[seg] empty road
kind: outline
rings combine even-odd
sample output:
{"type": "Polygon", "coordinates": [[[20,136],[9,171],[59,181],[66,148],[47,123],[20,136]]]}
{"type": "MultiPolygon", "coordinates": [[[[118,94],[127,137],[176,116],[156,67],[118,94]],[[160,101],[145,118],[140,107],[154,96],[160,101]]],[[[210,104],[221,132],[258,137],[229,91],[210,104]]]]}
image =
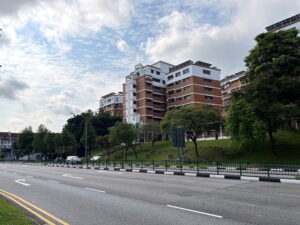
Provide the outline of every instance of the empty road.
{"type": "Polygon", "coordinates": [[[276,183],[218,179],[168,175],[134,173],[115,171],[108,171],[89,169],[35,166],[0,163],[0,189],[13,194],[42,209],[62,220],[60,222],[44,214],[44,216],[55,224],[90,225],[159,225],[164,224],[173,225],[226,224],[230,225],[241,224],[280,225],[295,225],[300,224],[300,185],[276,183]]]}

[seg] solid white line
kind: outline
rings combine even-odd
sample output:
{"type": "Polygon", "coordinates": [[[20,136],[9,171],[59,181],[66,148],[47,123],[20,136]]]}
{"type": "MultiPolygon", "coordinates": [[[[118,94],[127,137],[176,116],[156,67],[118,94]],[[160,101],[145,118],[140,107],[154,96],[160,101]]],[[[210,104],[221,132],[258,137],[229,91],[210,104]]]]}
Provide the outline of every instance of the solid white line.
{"type": "Polygon", "coordinates": [[[247,192],[252,192],[250,193],[254,192],[252,190],[240,189],[229,188],[228,190],[230,191],[234,191],[247,192]]]}
{"type": "Polygon", "coordinates": [[[293,195],[280,193],[280,195],[285,196],[295,197],[299,197],[300,199],[300,195],[293,195]]]}
{"type": "Polygon", "coordinates": [[[171,205],[165,205],[168,207],[182,210],[196,213],[209,216],[219,218],[223,218],[223,216],[212,214],[198,211],[185,208],[183,208],[171,205]]]}
{"type": "Polygon", "coordinates": [[[102,171],[98,171],[96,172],[103,173],[116,174],[123,174],[125,173],[114,171],[108,171],[104,170],[102,171]]]}
{"type": "Polygon", "coordinates": [[[62,176],[76,179],[82,179],[82,177],[75,177],[70,174],[63,174],[62,176]]]}
{"type": "Polygon", "coordinates": [[[90,188],[86,188],[84,189],[94,191],[102,193],[107,193],[104,191],[90,188]]]}
{"type": "Polygon", "coordinates": [[[58,183],[60,182],[53,180],[48,180],[49,182],[58,183]]]}

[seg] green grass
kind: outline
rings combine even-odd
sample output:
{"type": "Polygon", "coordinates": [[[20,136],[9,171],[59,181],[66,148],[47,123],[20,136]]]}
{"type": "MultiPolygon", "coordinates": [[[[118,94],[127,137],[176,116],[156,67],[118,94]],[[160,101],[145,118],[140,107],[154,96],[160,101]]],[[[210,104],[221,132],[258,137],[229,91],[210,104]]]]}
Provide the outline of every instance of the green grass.
{"type": "Polygon", "coordinates": [[[36,224],[30,219],[25,214],[25,213],[8,202],[4,199],[0,197],[0,224],[3,225],[31,225],[36,224]]]}
{"type": "MultiPolygon", "coordinates": [[[[240,160],[263,161],[300,161],[300,132],[294,132],[291,131],[285,132],[276,133],[275,136],[278,154],[276,156],[272,154],[270,144],[267,137],[264,142],[256,145],[252,150],[245,151],[240,149],[239,144],[228,139],[216,140],[198,141],[198,148],[201,159],[210,160],[240,160]]],[[[149,143],[143,144],[137,148],[139,160],[173,160],[177,158],[177,148],[172,147],[172,143],[169,141],[162,141],[160,142],[156,142],[154,146],[149,143]]],[[[192,142],[186,142],[185,155],[187,159],[194,160],[196,159],[194,150],[194,146],[192,142]]],[[[114,152],[110,157],[111,160],[119,160],[123,159],[123,151],[114,152]]],[[[134,155],[132,150],[128,150],[128,160],[135,160],[134,155]]]]}

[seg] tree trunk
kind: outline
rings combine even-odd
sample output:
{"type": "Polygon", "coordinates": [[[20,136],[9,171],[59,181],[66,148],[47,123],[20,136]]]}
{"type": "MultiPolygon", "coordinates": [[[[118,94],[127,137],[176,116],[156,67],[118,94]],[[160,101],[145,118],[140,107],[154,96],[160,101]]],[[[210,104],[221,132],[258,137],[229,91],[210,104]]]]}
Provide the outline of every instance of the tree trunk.
{"type": "Polygon", "coordinates": [[[275,143],[275,140],[273,136],[272,131],[271,129],[268,129],[268,133],[271,144],[271,149],[273,154],[276,155],[277,155],[275,143]]]}
{"type": "Polygon", "coordinates": [[[125,152],[125,161],[127,161],[127,155],[128,147],[126,145],[125,152]]]}
{"type": "Polygon", "coordinates": [[[215,139],[218,140],[219,134],[219,132],[217,131],[215,131],[215,139]]]}
{"type": "Polygon", "coordinates": [[[197,158],[199,158],[198,148],[197,143],[197,138],[191,138],[191,139],[194,144],[195,153],[197,158]]]}
{"type": "Polygon", "coordinates": [[[134,145],[132,148],[134,152],[135,156],[135,159],[137,159],[137,154],[136,147],[134,145]]]}

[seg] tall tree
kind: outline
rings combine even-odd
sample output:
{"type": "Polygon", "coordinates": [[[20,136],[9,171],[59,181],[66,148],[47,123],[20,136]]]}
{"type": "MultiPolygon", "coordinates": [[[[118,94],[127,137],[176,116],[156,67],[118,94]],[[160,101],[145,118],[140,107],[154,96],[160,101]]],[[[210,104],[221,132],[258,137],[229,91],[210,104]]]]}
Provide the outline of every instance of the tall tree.
{"type": "Polygon", "coordinates": [[[185,131],[187,136],[193,143],[196,157],[199,158],[199,156],[197,140],[202,134],[210,132],[212,128],[216,126],[215,124],[220,125],[222,117],[219,111],[215,108],[211,106],[207,105],[200,105],[196,106],[189,106],[180,108],[180,109],[168,111],[165,116],[161,124],[161,128],[166,132],[170,132],[172,128],[183,128],[185,131]]]}
{"type": "Polygon", "coordinates": [[[21,132],[18,136],[17,141],[17,145],[18,149],[20,149],[23,154],[28,155],[33,151],[33,147],[32,145],[34,137],[34,134],[32,130],[32,127],[28,126],[30,127],[27,127],[23,130],[21,132]]]}
{"type": "Polygon", "coordinates": [[[46,156],[48,157],[50,157],[48,156],[53,157],[53,156],[55,153],[55,144],[56,144],[55,142],[56,134],[51,132],[47,132],[44,138],[44,142],[46,151],[44,152],[46,152],[46,156]]]}
{"type": "Polygon", "coordinates": [[[42,124],[40,125],[39,126],[37,131],[34,135],[33,146],[33,150],[34,148],[35,153],[42,153],[45,157],[47,150],[45,144],[44,139],[47,133],[49,132],[47,128],[42,124]]]}
{"type": "Polygon", "coordinates": [[[66,153],[74,153],[74,147],[76,143],[76,140],[73,134],[69,132],[66,128],[64,128],[61,135],[61,140],[63,148],[63,152],[66,153]]]}
{"type": "Polygon", "coordinates": [[[255,38],[257,45],[251,50],[249,55],[245,59],[247,70],[245,78],[247,84],[245,88],[243,96],[250,105],[258,119],[264,123],[270,140],[273,154],[276,154],[275,140],[273,134],[280,126],[285,121],[293,117],[299,116],[300,100],[300,82],[299,78],[300,72],[300,38],[296,29],[290,29],[290,30],[274,32],[262,33],[255,38]]]}
{"type": "Polygon", "coordinates": [[[116,142],[125,146],[125,160],[127,160],[127,153],[129,148],[132,147],[135,155],[136,160],[137,158],[137,154],[136,149],[132,146],[136,145],[138,135],[137,128],[132,124],[127,123],[123,122],[117,122],[114,127],[109,128],[111,138],[116,142]]]}
{"type": "Polygon", "coordinates": [[[161,136],[160,127],[159,123],[155,122],[148,122],[150,123],[140,124],[138,125],[138,129],[139,139],[144,141],[145,142],[151,142],[153,147],[156,141],[158,141],[161,136]]]}

